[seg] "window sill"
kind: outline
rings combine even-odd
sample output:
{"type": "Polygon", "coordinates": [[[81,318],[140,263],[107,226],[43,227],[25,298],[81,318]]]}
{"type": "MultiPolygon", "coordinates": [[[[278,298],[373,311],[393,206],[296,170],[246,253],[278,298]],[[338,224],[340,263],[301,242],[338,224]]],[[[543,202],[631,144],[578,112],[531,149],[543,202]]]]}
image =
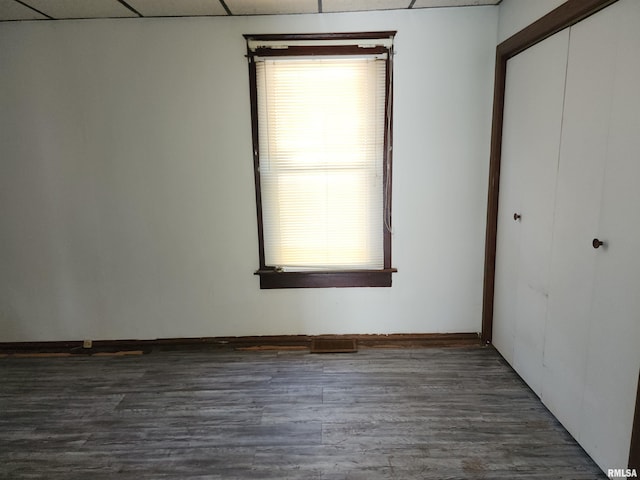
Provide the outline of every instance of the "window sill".
{"type": "Polygon", "coordinates": [[[398,271],[394,268],[379,270],[328,271],[300,272],[277,272],[274,270],[259,270],[254,273],[260,276],[260,289],[309,288],[332,288],[355,287],[391,287],[392,281],[392,274],[398,271]]]}

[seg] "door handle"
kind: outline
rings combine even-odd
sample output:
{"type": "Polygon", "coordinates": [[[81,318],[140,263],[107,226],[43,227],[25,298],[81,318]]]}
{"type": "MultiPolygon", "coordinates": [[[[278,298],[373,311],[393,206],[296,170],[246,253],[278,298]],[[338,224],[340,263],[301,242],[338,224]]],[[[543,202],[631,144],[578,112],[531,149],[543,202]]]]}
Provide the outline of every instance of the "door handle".
{"type": "Polygon", "coordinates": [[[592,242],[592,244],[593,248],[597,249],[601,246],[604,246],[605,244],[605,243],[597,238],[594,238],[592,242]]]}
{"type": "Polygon", "coordinates": [[[521,219],[521,214],[517,213],[514,213],[513,216],[514,221],[517,221],[521,219]]]}

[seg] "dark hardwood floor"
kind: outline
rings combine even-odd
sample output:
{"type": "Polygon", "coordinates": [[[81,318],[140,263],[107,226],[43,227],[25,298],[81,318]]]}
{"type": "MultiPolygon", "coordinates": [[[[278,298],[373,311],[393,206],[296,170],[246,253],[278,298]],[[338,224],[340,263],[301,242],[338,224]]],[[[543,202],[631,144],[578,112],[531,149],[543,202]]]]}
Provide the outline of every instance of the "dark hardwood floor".
{"type": "Polygon", "coordinates": [[[509,479],[582,480],[607,478],[492,348],[470,347],[445,349],[367,349],[354,354],[313,355],[306,352],[240,352],[229,350],[155,351],[147,355],[118,357],[0,358],[0,478],[14,480],[32,478],[86,480],[119,479],[323,479],[399,479],[509,479]]]}

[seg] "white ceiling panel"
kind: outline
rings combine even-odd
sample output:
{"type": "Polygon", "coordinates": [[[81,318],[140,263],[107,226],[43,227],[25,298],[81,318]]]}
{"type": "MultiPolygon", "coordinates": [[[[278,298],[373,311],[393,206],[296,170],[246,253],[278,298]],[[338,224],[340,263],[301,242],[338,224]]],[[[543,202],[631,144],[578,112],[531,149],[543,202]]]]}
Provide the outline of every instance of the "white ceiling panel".
{"type": "Polygon", "coordinates": [[[0,0],[0,21],[19,20],[23,20],[46,19],[46,17],[31,9],[13,0],[0,0]]]}
{"type": "Polygon", "coordinates": [[[225,3],[229,8],[233,15],[254,15],[283,14],[318,13],[318,0],[226,0],[225,3]]]}
{"type": "Polygon", "coordinates": [[[410,6],[411,0],[322,0],[322,8],[323,12],[337,12],[356,11],[379,10],[401,9],[405,9],[410,6]]]}
{"type": "Polygon", "coordinates": [[[445,7],[477,6],[486,5],[494,5],[498,4],[502,0],[416,0],[415,5],[414,3],[413,8],[422,8],[445,7]]]}
{"type": "Polygon", "coordinates": [[[219,0],[126,0],[128,4],[144,16],[197,16],[226,15],[226,12],[219,0]]]}
{"type": "Polygon", "coordinates": [[[40,11],[56,19],[88,18],[138,17],[137,15],[116,0],[24,0],[26,3],[40,11]]]}
{"type": "Polygon", "coordinates": [[[0,21],[44,19],[48,16],[55,19],[137,17],[137,11],[142,16],[156,17],[193,16],[226,16],[225,3],[233,15],[261,15],[318,13],[320,4],[323,12],[342,12],[359,11],[432,8],[439,7],[456,7],[500,4],[500,0],[414,0],[376,0],[223,0],[158,0],[0,0],[0,21]]]}

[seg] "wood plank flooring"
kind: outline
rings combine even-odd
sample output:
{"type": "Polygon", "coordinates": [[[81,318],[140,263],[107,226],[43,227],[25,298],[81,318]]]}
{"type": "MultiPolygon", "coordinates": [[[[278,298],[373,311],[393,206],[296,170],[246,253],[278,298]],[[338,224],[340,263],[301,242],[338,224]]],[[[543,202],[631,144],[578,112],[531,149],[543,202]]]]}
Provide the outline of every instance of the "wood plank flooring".
{"type": "Polygon", "coordinates": [[[140,357],[0,358],[0,479],[201,479],[407,480],[486,479],[606,479],[599,469],[492,348],[471,347],[446,349],[366,349],[354,354],[313,355],[306,352],[241,352],[217,349],[189,351],[156,351],[140,357]]]}

